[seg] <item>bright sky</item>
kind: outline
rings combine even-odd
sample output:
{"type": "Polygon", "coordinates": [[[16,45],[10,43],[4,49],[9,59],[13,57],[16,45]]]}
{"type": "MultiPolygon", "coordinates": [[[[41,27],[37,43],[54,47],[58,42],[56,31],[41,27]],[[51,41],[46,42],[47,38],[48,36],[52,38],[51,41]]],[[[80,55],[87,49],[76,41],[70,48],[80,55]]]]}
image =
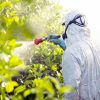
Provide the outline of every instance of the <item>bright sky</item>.
{"type": "Polygon", "coordinates": [[[100,1],[98,0],[58,0],[61,5],[63,5],[63,8],[66,9],[73,9],[78,10],[84,13],[86,16],[88,20],[90,31],[91,29],[92,38],[93,38],[100,42],[100,1]]]}

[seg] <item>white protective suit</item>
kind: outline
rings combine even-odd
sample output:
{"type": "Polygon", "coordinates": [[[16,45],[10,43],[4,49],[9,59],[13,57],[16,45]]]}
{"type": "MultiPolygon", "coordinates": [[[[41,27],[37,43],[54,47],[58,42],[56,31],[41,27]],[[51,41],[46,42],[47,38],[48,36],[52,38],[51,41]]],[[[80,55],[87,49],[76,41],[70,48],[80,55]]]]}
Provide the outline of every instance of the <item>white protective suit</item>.
{"type": "MultiPolygon", "coordinates": [[[[77,91],[73,93],[67,94],[65,94],[64,100],[100,100],[100,47],[96,46],[95,43],[91,42],[91,40],[89,38],[89,33],[87,29],[87,27],[81,27],[77,25],[73,24],[70,24],[68,28],[66,34],[67,32],[67,39],[65,39],[66,46],[67,48],[64,53],[62,59],[62,71],[65,85],[71,85],[77,89],[77,91]]],[[[69,21],[79,12],[75,11],[70,13],[69,13],[67,17],[65,18],[66,20],[65,26],[67,25],[68,21],[69,21]]]]}

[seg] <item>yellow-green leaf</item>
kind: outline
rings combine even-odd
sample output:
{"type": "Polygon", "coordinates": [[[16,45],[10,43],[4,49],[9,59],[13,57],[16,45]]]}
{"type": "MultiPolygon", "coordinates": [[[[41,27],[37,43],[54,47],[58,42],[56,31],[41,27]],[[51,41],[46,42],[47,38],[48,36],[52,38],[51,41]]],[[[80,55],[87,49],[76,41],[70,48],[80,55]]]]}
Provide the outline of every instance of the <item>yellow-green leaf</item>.
{"type": "Polygon", "coordinates": [[[10,83],[8,83],[5,88],[6,88],[6,92],[10,93],[11,92],[14,90],[14,86],[10,83]]]}
{"type": "Polygon", "coordinates": [[[59,90],[59,91],[61,94],[65,92],[68,93],[74,92],[75,90],[76,89],[69,85],[67,86],[61,87],[59,90]]]}
{"type": "Polygon", "coordinates": [[[26,97],[32,93],[35,93],[36,91],[36,89],[34,88],[30,89],[29,89],[25,91],[23,95],[25,96],[23,97],[26,97]]]}
{"type": "Polygon", "coordinates": [[[26,86],[24,85],[22,85],[18,87],[13,91],[17,94],[24,91],[26,88],[26,86]]]}
{"type": "Polygon", "coordinates": [[[9,66],[12,67],[20,65],[22,62],[18,57],[14,56],[12,56],[9,61],[9,66]]]}
{"type": "Polygon", "coordinates": [[[52,70],[57,71],[57,67],[58,66],[54,65],[52,66],[52,70]]]}

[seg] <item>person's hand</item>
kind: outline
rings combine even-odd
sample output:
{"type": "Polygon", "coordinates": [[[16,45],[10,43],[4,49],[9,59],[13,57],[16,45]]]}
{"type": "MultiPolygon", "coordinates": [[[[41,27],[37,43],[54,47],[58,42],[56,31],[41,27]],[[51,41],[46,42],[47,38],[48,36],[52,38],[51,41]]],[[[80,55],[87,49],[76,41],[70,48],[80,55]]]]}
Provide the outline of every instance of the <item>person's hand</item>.
{"type": "Polygon", "coordinates": [[[66,46],[64,40],[59,36],[61,35],[57,35],[53,34],[55,35],[48,35],[50,36],[46,37],[46,41],[47,40],[54,43],[55,45],[59,45],[64,51],[66,48],[66,46]]]}

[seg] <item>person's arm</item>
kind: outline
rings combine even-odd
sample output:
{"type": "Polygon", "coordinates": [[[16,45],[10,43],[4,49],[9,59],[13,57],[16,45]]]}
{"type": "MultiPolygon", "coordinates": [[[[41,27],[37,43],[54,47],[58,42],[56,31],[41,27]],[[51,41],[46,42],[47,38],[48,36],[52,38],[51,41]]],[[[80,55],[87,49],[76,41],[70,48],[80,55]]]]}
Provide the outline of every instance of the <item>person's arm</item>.
{"type": "Polygon", "coordinates": [[[51,35],[50,35],[47,37],[45,38],[49,41],[52,42],[56,45],[59,45],[64,51],[66,48],[66,46],[64,41],[59,35],[53,34],[51,35]]]}
{"type": "Polygon", "coordinates": [[[80,65],[79,65],[76,57],[73,57],[75,56],[70,53],[71,52],[66,51],[65,52],[62,59],[62,72],[65,85],[70,85],[74,87],[77,91],[76,91],[72,93],[68,93],[70,94],[65,93],[64,100],[79,100],[78,97],[79,99],[78,89],[80,82],[80,78],[81,74],[80,65]]]}
{"type": "Polygon", "coordinates": [[[55,43],[53,44],[59,45],[64,51],[66,48],[66,46],[64,40],[61,38],[57,38],[59,39],[51,39],[48,41],[55,43]]]}

